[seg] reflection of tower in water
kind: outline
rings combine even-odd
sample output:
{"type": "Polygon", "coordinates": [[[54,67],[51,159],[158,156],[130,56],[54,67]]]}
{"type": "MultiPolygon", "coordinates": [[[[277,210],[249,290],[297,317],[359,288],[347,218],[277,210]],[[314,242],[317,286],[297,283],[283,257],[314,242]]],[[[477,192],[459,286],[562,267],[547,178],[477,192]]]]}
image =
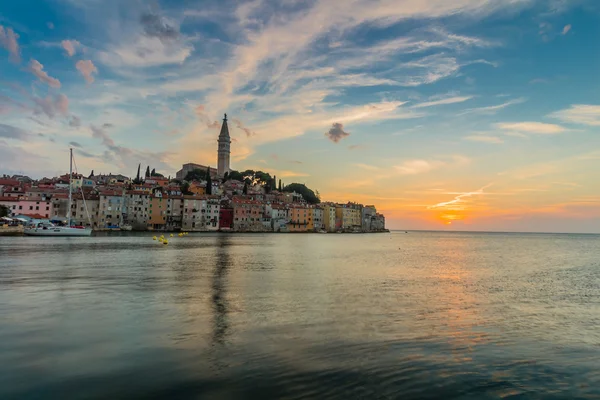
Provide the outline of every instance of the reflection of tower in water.
{"type": "Polygon", "coordinates": [[[221,345],[225,344],[225,340],[228,333],[228,306],[226,297],[227,281],[227,274],[230,262],[229,251],[230,236],[226,235],[219,235],[217,238],[215,268],[213,273],[212,288],[212,304],[214,316],[213,323],[213,335],[212,340],[214,345],[218,344],[221,345]]]}

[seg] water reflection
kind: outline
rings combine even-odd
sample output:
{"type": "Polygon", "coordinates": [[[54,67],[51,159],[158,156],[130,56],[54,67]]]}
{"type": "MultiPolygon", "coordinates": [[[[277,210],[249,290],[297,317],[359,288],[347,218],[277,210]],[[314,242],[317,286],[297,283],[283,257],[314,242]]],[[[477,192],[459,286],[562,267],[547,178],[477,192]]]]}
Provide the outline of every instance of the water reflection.
{"type": "Polygon", "coordinates": [[[212,341],[213,345],[224,345],[228,334],[229,326],[228,318],[227,285],[227,276],[230,265],[230,245],[231,238],[227,235],[219,235],[217,239],[217,244],[215,248],[215,265],[212,277],[212,306],[214,315],[213,318],[213,330],[212,341]]]}

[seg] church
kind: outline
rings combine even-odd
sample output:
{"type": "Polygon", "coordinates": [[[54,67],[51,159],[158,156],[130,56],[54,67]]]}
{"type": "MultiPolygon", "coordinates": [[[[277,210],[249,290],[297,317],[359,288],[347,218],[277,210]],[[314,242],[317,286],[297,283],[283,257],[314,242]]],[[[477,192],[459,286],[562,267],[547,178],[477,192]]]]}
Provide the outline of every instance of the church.
{"type": "MultiPolygon", "coordinates": [[[[210,171],[211,177],[223,177],[226,173],[230,171],[230,155],[231,141],[227,121],[227,114],[225,114],[218,139],[217,164],[217,169],[210,167],[210,171]]],[[[200,169],[205,170],[209,168],[208,166],[192,163],[183,164],[181,171],[180,169],[176,174],[176,179],[183,180],[187,174],[195,169],[200,169]]]]}

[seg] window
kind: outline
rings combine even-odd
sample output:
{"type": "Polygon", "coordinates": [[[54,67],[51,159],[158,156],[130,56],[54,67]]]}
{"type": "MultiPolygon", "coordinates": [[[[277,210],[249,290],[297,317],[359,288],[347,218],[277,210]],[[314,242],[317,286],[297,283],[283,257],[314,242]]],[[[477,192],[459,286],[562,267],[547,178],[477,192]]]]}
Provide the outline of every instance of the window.
{"type": "Polygon", "coordinates": [[[33,206],[31,206],[30,205],[29,210],[33,210],[33,206]]]}

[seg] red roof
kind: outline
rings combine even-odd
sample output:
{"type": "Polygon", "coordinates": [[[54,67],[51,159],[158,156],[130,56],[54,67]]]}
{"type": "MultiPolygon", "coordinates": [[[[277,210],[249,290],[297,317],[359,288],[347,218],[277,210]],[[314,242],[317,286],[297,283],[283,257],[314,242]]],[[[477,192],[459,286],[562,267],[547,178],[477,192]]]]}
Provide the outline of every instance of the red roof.
{"type": "Polygon", "coordinates": [[[4,196],[0,196],[0,201],[12,201],[16,202],[20,201],[18,197],[12,197],[4,196]]]}
{"type": "Polygon", "coordinates": [[[18,214],[20,215],[32,218],[33,219],[45,219],[48,218],[44,216],[39,214],[18,214]]]}
{"type": "Polygon", "coordinates": [[[5,186],[19,186],[20,184],[21,183],[17,180],[12,179],[8,178],[0,178],[0,185],[5,186]]]}

